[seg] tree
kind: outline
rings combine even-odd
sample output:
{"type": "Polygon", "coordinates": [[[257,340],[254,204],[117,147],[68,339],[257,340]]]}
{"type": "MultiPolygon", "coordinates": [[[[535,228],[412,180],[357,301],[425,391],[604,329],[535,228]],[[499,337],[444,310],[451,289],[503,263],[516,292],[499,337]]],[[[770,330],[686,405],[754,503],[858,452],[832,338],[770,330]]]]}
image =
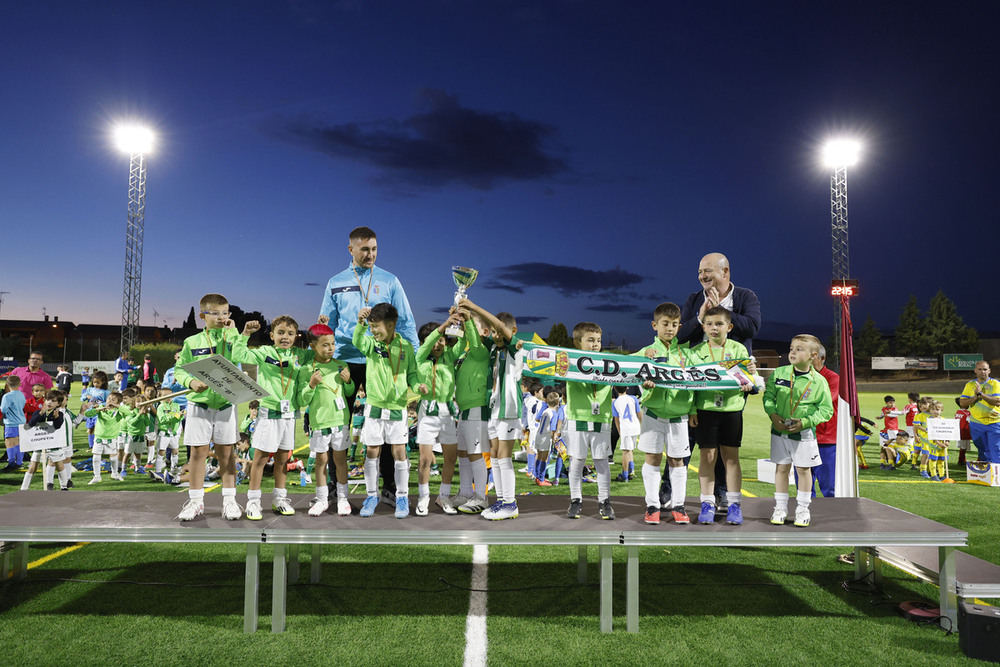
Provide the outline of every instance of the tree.
{"type": "Polygon", "coordinates": [[[563,323],[558,323],[552,326],[546,339],[546,341],[549,345],[561,347],[573,347],[573,341],[563,323]]]}
{"type": "Polygon", "coordinates": [[[856,360],[861,361],[870,361],[873,357],[882,356],[888,351],[888,343],[883,337],[871,316],[868,316],[861,330],[857,336],[854,345],[854,355],[856,360]]]}
{"type": "Polygon", "coordinates": [[[928,348],[932,354],[941,354],[955,352],[975,352],[978,346],[978,335],[976,331],[965,325],[962,319],[958,314],[954,303],[940,290],[930,301],[928,314],[925,325],[928,348]]]}
{"type": "Polygon", "coordinates": [[[911,295],[909,300],[903,308],[900,319],[895,331],[896,335],[896,352],[901,355],[925,355],[930,353],[925,332],[925,325],[915,296],[911,295]]]}

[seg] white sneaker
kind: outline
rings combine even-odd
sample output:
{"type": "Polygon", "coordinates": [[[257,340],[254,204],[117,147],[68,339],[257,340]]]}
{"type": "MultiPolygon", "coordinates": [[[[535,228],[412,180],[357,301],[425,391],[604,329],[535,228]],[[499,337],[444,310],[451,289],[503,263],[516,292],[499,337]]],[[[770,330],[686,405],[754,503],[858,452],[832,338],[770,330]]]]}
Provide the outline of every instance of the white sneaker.
{"type": "Polygon", "coordinates": [[[222,515],[225,520],[233,521],[241,519],[243,515],[243,510],[237,502],[234,497],[225,497],[222,506],[222,515]]]}
{"type": "Polygon", "coordinates": [[[428,512],[429,504],[430,500],[429,495],[425,497],[419,497],[416,505],[415,514],[418,516],[427,516],[428,512]]]}
{"type": "Polygon", "coordinates": [[[120,474],[121,473],[112,473],[111,475],[111,479],[115,481],[124,481],[120,474]]]}
{"type": "Polygon", "coordinates": [[[345,497],[338,497],[337,504],[338,516],[348,516],[352,514],[352,508],[347,498],[345,497]]]}
{"type": "Polygon", "coordinates": [[[89,483],[88,481],[88,485],[92,485],[95,484],[102,482],[102,480],[101,476],[95,475],[89,483]]]}
{"type": "Polygon", "coordinates": [[[453,515],[458,513],[450,497],[444,496],[438,496],[435,502],[444,512],[446,514],[453,515]]]}
{"type": "Polygon", "coordinates": [[[262,505],[260,499],[254,498],[256,499],[248,499],[245,514],[247,519],[256,521],[262,519],[262,505]]]}
{"type": "Polygon", "coordinates": [[[316,499],[308,511],[309,516],[317,517],[326,512],[329,507],[329,501],[326,499],[316,499]]]}
{"type": "Polygon", "coordinates": [[[488,508],[485,498],[474,496],[473,498],[458,507],[458,511],[469,514],[477,514],[481,513],[488,508]]]}
{"type": "Polygon", "coordinates": [[[451,504],[456,510],[463,505],[471,500],[473,496],[466,496],[459,494],[455,494],[457,495],[451,496],[449,500],[451,504]]]}
{"type": "MultiPolygon", "coordinates": [[[[488,518],[495,521],[498,520],[512,519],[518,517],[518,508],[516,502],[509,503],[499,503],[499,507],[495,506],[496,508],[488,518]]],[[[485,517],[485,511],[483,515],[485,517]]]]}
{"type": "Polygon", "coordinates": [[[795,516],[794,525],[798,527],[809,527],[811,518],[809,508],[807,507],[798,506],[796,509],[795,516]]]}
{"type": "Polygon", "coordinates": [[[775,508],[772,514],[770,521],[771,524],[779,525],[783,525],[787,517],[787,510],[783,509],[775,508]]]}
{"type": "Polygon", "coordinates": [[[177,518],[181,521],[191,521],[196,517],[204,513],[204,504],[189,498],[185,503],[177,518]]]}
{"type": "Polygon", "coordinates": [[[295,510],[287,497],[281,497],[272,499],[272,509],[275,513],[286,516],[295,515],[295,510]]]}

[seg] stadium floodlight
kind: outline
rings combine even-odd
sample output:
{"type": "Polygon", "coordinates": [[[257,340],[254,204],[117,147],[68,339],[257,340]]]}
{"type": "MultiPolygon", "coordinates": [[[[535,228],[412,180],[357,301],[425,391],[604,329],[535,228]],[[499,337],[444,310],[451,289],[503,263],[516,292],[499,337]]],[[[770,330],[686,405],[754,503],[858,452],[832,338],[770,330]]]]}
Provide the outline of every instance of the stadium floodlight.
{"type": "Polygon", "coordinates": [[[121,355],[126,356],[136,341],[136,333],[139,323],[146,181],[146,163],[144,154],[152,149],[155,135],[147,127],[133,125],[121,125],[114,129],[115,143],[119,149],[130,155],[129,186],[129,201],[126,225],[126,248],[122,312],[121,355]]]}
{"type": "MultiPolygon", "coordinates": [[[[834,139],[827,142],[822,148],[822,160],[825,166],[831,169],[831,195],[830,199],[832,244],[832,279],[843,280],[850,277],[849,262],[847,180],[847,168],[856,165],[859,159],[861,150],[860,143],[852,139],[834,139]]],[[[841,322],[841,301],[835,301],[834,340],[839,341],[841,322]]]]}
{"type": "Polygon", "coordinates": [[[828,167],[835,168],[854,166],[858,161],[860,157],[860,145],[857,141],[846,139],[829,140],[824,146],[822,152],[822,157],[824,165],[828,167]]]}

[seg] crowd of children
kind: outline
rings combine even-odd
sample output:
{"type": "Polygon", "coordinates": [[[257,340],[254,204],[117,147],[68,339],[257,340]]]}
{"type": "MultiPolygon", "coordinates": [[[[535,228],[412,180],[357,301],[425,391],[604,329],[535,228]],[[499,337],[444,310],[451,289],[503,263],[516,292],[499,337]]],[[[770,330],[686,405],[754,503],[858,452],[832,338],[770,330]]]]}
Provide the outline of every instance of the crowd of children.
{"type": "MultiPolygon", "coordinates": [[[[634,479],[637,450],[645,494],[645,523],[658,524],[663,510],[675,524],[691,523],[685,504],[689,459],[696,444],[699,450],[700,524],[713,524],[719,511],[728,525],[742,525],[740,451],[746,395],[763,389],[763,406],[771,424],[771,459],[777,466],[772,524],[784,524],[788,515],[790,467],[799,479],[794,525],[810,526],[811,471],[819,457],[815,428],[834,414],[827,381],[812,367],[821,346],[813,335],[792,338],[787,366],[777,368],[765,381],[722,390],[667,389],[649,380],[634,388],[572,381],[551,386],[522,374],[522,343],[513,315],[494,314],[465,298],[442,323],[431,322],[420,328],[418,351],[396,331],[397,312],[387,303],[360,311],[351,342],[366,358],[366,387],[356,387],[347,364],[335,358],[336,336],[323,319],[306,330],[309,350],[295,347],[300,325],[287,315],[271,322],[271,344],[251,349],[247,342],[261,325],[253,320],[236,332],[225,296],[209,293],[201,299],[199,316],[206,328],[183,342],[173,380],[189,390],[185,412],[171,399],[171,389],[149,381],[114,392],[104,371],[87,372],[81,416],[74,419],[65,406],[72,376],[61,366],[55,391],[38,386],[27,401],[10,375],[2,405],[8,456],[19,465],[18,426],[58,428],[86,420],[94,484],[102,483],[106,460],[111,479],[120,482],[128,467],[164,482],[188,481],[188,499],[178,516],[184,522],[203,513],[207,460],[218,461],[207,471],[222,480],[222,516],[230,520],[263,518],[262,478],[266,468],[273,468],[272,510],[279,515],[296,514],[286,488],[288,468],[301,469],[301,484],[316,483],[308,515],[323,516],[333,505],[340,516],[353,514],[348,497],[348,450],[363,449],[365,497],[358,515],[372,517],[379,503],[379,459],[383,446],[392,450],[396,518],[410,515],[408,446],[418,449],[416,516],[427,516],[431,502],[429,478],[441,452],[441,483],[435,503],[445,514],[479,514],[490,521],[517,518],[514,455],[519,442],[527,452],[525,474],[542,488],[560,483],[565,472],[569,488],[568,519],[584,514],[583,480],[596,481],[596,515],[610,521],[616,516],[611,497],[612,430],[618,431],[622,482],[634,479]],[[236,408],[183,368],[186,363],[214,354],[258,366],[257,382],[268,392],[237,429],[236,408]],[[296,426],[304,412],[309,440],[309,467],[293,460],[296,426]],[[716,459],[724,463],[727,487],[723,503],[715,495],[716,459]],[[245,509],[236,502],[236,483],[246,477],[250,485],[245,509]],[[183,470],[177,461],[183,420],[184,439],[190,455],[183,470]],[[665,457],[669,503],[659,495],[665,457]],[[447,337],[448,328],[461,328],[463,337],[447,337]],[[414,392],[420,401],[408,406],[407,397],[414,392]],[[460,488],[452,492],[457,467],[460,488]],[[353,415],[347,400],[356,393],[353,415]]],[[[887,395],[881,414],[881,469],[896,470],[908,464],[927,479],[946,479],[947,443],[928,439],[926,419],[942,416],[942,402],[912,394],[903,410],[887,395]]],[[[653,341],[634,354],[674,367],[742,362],[755,377],[755,364],[745,346],[728,338],[732,314],[722,306],[709,309],[701,321],[706,339],[694,346],[677,343],[681,309],[663,302],[652,312],[653,341]]],[[[33,454],[22,488],[28,488],[39,464],[44,466],[44,488],[72,486],[70,438],[66,446],[33,454]]],[[[582,321],[573,328],[573,346],[581,351],[600,352],[602,327],[582,321]]],[[[967,409],[955,413],[964,422],[959,463],[969,447],[967,409]]]]}

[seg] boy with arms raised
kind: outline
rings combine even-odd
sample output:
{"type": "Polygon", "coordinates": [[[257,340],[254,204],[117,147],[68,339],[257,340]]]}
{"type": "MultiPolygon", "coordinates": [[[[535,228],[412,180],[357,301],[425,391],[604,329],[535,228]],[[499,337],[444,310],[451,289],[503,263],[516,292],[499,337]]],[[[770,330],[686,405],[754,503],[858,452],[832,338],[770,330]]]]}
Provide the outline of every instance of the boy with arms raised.
{"type": "Polygon", "coordinates": [[[795,465],[798,478],[797,504],[794,525],[801,527],[809,526],[811,518],[809,509],[812,489],[812,468],[820,461],[815,426],[831,419],[833,412],[832,400],[827,382],[813,366],[813,360],[818,358],[820,342],[814,335],[800,334],[792,339],[788,356],[790,365],[779,367],[767,379],[763,399],[763,408],[772,422],[770,460],[776,464],[775,491],[775,507],[771,519],[771,524],[784,524],[787,514],[789,474],[790,466],[795,465]]]}
{"type": "Polygon", "coordinates": [[[183,369],[185,364],[217,354],[232,360],[232,344],[239,334],[231,323],[228,300],[221,294],[210,293],[202,297],[199,304],[199,318],[205,322],[205,330],[185,339],[175,370],[175,381],[192,391],[188,398],[184,432],[185,445],[190,447],[189,471],[190,475],[189,497],[178,516],[181,521],[189,521],[204,513],[204,477],[210,442],[214,444],[215,452],[219,462],[222,482],[222,516],[228,520],[239,520],[243,513],[236,499],[236,460],[232,450],[239,440],[237,428],[237,408],[183,369]]]}
{"type": "Polygon", "coordinates": [[[484,456],[490,449],[488,429],[490,414],[490,352],[484,341],[489,332],[489,328],[466,308],[458,308],[456,312],[464,321],[464,341],[465,351],[456,363],[455,384],[455,399],[459,411],[457,429],[460,488],[458,495],[450,497],[453,468],[446,449],[440,490],[437,504],[448,514],[464,513],[471,514],[482,513],[487,507],[488,470],[484,456]]]}
{"type": "Polygon", "coordinates": [[[452,314],[443,324],[429,323],[422,326],[417,334],[422,344],[416,354],[416,363],[423,387],[428,389],[421,399],[418,410],[417,442],[419,447],[417,516],[427,516],[430,499],[429,484],[430,470],[435,458],[433,449],[435,441],[441,445],[449,486],[453,476],[457,452],[457,442],[455,392],[455,364],[461,353],[461,346],[456,343],[449,346],[443,333],[451,324],[460,325],[465,321],[460,315],[452,314]]]}
{"type": "Polygon", "coordinates": [[[355,388],[346,363],[333,358],[336,345],[334,331],[326,324],[316,324],[308,329],[308,339],[315,356],[312,362],[299,367],[297,380],[299,404],[308,408],[310,416],[310,451],[315,457],[315,470],[316,497],[308,512],[310,516],[321,516],[329,507],[329,487],[327,483],[327,471],[328,457],[333,456],[336,469],[337,511],[340,516],[351,515],[351,507],[348,501],[348,483],[347,450],[350,445],[350,418],[346,398],[354,393],[355,388]]]}
{"type": "MultiPolygon", "coordinates": [[[[569,382],[566,387],[565,426],[567,438],[566,445],[570,457],[569,480],[571,498],[567,516],[572,519],[578,519],[582,512],[582,486],[583,468],[589,451],[592,457],[597,476],[599,514],[602,519],[613,520],[615,516],[610,497],[611,413],[613,387],[605,385],[577,382],[569,382]]],[[[579,322],[573,329],[574,346],[580,350],[597,352],[601,350],[602,332],[600,326],[592,322],[579,322]]],[[[563,435],[561,430],[555,434],[556,441],[563,435]]]]}
{"type": "Polygon", "coordinates": [[[491,460],[494,473],[494,487],[498,500],[482,513],[483,518],[494,520],[514,519],[519,515],[515,497],[515,474],[512,457],[515,444],[520,438],[523,401],[520,386],[520,367],[517,353],[521,347],[515,318],[510,313],[502,312],[495,315],[466,299],[459,304],[480,317],[492,329],[489,341],[492,388],[488,429],[491,460]]]}
{"type": "Polygon", "coordinates": [[[240,363],[252,363],[258,366],[258,383],[270,393],[260,401],[252,442],[254,453],[250,470],[246,517],[251,520],[262,520],[261,486],[265,465],[273,454],[274,487],[272,501],[272,510],[279,515],[293,515],[295,511],[287,497],[287,460],[295,445],[296,420],[299,416],[296,392],[296,377],[302,364],[312,361],[313,351],[293,347],[298,333],[298,323],[288,315],[280,315],[271,322],[270,338],[274,344],[253,349],[247,348],[249,336],[260,329],[260,323],[254,320],[246,322],[241,336],[234,339],[232,349],[232,361],[240,363]]]}
{"type": "Polygon", "coordinates": [[[362,439],[366,447],[364,470],[367,495],[360,513],[363,518],[372,516],[379,502],[378,489],[379,456],[383,445],[390,445],[394,463],[394,472],[396,487],[395,518],[406,518],[409,513],[408,489],[409,465],[406,454],[407,433],[407,387],[417,390],[418,378],[413,346],[396,331],[398,316],[396,308],[386,302],[360,310],[352,341],[355,347],[367,358],[366,381],[367,399],[362,439]]]}
{"type": "MultiPolygon", "coordinates": [[[[693,392],[688,390],[660,388],[647,380],[643,385],[642,405],[645,413],[641,425],[637,448],[645,454],[642,476],[646,499],[645,523],[658,524],[660,520],[659,488],[661,479],[660,466],[664,452],[667,456],[671,488],[671,515],[675,523],[686,524],[691,522],[684,508],[687,479],[687,470],[684,459],[691,454],[687,425],[698,426],[698,416],[695,409],[693,392]]],[[[654,342],[634,354],[682,368],[693,362],[688,344],[681,345],[676,342],[676,335],[680,327],[680,307],[668,302],[659,304],[654,311],[651,324],[656,334],[654,342]]]]}
{"type": "MultiPolygon", "coordinates": [[[[743,431],[743,412],[746,402],[746,394],[758,392],[755,384],[745,384],[735,389],[696,392],[697,428],[695,435],[700,451],[699,475],[701,506],[698,522],[705,525],[713,523],[715,514],[716,460],[721,456],[726,470],[726,524],[741,525],[743,521],[740,499],[742,474],[739,456],[743,431]]],[[[703,322],[705,340],[692,349],[693,363],[711,363],[751,358],[749,352],[742,343],[727,338],[733,328],[731,312],[724,307],[715,305],[706,312],[703,322]]],[[[748,367],[751,373],[757,372],[754,364],[751,360],[748,367]]]]}

